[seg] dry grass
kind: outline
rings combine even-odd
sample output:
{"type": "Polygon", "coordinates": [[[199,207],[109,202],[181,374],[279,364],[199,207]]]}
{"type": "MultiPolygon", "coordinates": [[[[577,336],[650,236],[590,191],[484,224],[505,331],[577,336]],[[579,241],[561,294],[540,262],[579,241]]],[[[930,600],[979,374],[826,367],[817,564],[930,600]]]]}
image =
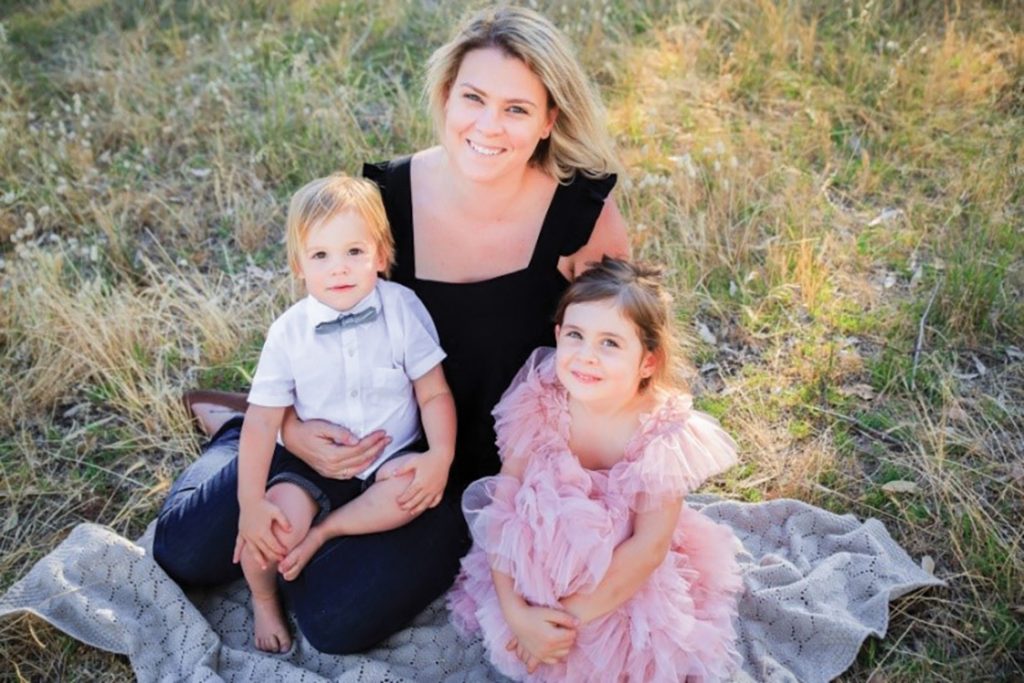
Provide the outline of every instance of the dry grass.
{"type": "MultiPolygon", "coordinates": [[[[1019,523],[1024,509],[1024,272],[1024,34],[1014,2],[814,2],[598,1],[537,4],[569,32],[604,93],[629,176],[617,191],[639,255],[667,263],[683,326],[707,328],[695,350],[703,407],[722,417],[744,446],[744,461],[717,489],[745,501],[791,495],[840,512],[878,516],[914,557],[929,556],[950,586],[898,601],[886,640],[869,642],[844,681],[946,681],[1024,678],[1024,534],[1019,523]]],[[[266,322],[288,300],[280,233],[286,196],[310,177],[429,145],[432,133],[417,92],[422,62],[467,5],[406,2],[174,3],[75,0],[38,6],[10,2],[0,12],[0,388],[7,410],[0,418],[0,589],[5,588],[81,521],[105,522],[127,536],[139,533],[197,446],[175,398],[188,386],[245,387],[266,322]]],[[[131,675],[124,660],[88,649],[29,617],[0,623],[0,680],[122,680],[131,675]]]]}

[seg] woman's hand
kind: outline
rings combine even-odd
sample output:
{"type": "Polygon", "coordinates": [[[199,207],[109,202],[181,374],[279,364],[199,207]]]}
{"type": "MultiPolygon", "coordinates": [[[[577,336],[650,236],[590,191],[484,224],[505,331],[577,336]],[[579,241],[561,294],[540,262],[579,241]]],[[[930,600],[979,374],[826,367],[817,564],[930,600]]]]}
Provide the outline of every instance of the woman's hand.
{"type": "Polygon", "coordinates": [[[378,473],[377,480],[383,480],[411,473],[413,478],[396,500],[400,508],[413,516],[418,515],[427,509],[436,507],[442,499],[447,480],[452,458],[429,450],[423,453],[413,453],[393,458],[383,465],[378,473]]]}
{"type": "Polygon", "coordinates": [[[505,648],[515,652],[531,674],[535,671],[540,664],[555,664],[567,656],[576,639],[576,619],[570,614],[562,610],[529,605],[525,604],[521,607],[516,609],[507,615],[508,624],[514,635],[505,648]]]}
{"type": "Polygon", "coordinates": [[[286,448],[323,476],[336,479],[348,479],[362,471],[374,461],[392,440],[383,430],[377,430],[359,439],[345,428],[322,420],[300,421],[293,410],[288,410],[282,426],[282,435],[286,448]]]}

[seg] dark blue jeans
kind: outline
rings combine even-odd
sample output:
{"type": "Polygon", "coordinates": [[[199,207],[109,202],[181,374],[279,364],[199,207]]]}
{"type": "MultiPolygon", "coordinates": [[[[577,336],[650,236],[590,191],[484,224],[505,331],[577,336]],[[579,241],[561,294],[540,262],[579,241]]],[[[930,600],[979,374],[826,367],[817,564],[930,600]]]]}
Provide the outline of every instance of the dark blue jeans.
{"type": "MultiPolygon", "coordinates": [[[[461,557],[468,551],[470,543],[457,495],[446,495],[442,503],[400,528],[384,533],[335,538],[323,545],[295,581],[279,581],[286,604],[293,610],[302,634],[322,653],[345,654],[367,650],[408,624],[423,609],[452,585],[461,557]]],[[[197,460],[176,481],[158,516],[153,547],[154,559],[182,586],[213,586],[243,577],[240,566],[231,563],[239,514],[237,499],[237,457],[241,418],[225,424],[197,460]]],[[[359,494],[361,486],[353,485],[353,497],[359,494]]]]}

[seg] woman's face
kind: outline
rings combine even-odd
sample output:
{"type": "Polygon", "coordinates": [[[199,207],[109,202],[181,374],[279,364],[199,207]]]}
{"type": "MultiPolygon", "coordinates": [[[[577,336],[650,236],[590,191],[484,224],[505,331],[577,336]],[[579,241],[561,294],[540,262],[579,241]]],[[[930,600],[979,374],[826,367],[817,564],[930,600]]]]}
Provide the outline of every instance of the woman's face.
{"type": "Polygon", "coordinates": [[[549,136],[558,110],[548,106],[548,95],[543,82],[521,60],[507,55],[497,48],[472,50],[465,55],[447,97],[445,107],[443,144],[453,165],[465,176],[479,182],[496,180],[511,174],[521,174],[532,156],[539,141],[549,136]]]}

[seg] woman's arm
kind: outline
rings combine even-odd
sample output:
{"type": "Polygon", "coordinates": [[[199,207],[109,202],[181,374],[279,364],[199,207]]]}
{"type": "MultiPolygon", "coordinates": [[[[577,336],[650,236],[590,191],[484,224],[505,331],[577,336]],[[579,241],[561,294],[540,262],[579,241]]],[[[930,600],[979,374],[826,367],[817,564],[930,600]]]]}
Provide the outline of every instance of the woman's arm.
{"type": "Polygon", "coordinates": [[[623,258],[629,258],[631,249],[624,220],[613,197],[609,196],[605,201],[604,206],[595,224],[588,242],[573,254],[562,258],[559,263],[559,269],[567,279],[572,280],[587,269],[587,263],[598,261],[605,255],[623,258]]]}
{"type": "Polygon", "coordinates": [[[282,439],[286,448],[323,476],[338,479],[350,478],[373,462],[392,440],[383,430],[375,431],[359,439],[345,428],[322,420],[301,421],[292,407],[286,411],[281,430],[282,439]]]}
{"type": "Polygon", "coordinates": [[[608,571],[595,589],[589,593],[578,593],[562,600],[565,609],[578,618],[581,624],[586,624],[618,608],[635,594],[658,566],[665,560],[684,500],[680,498],[662,508],[635,515],[633,534],[615,549],[608,571]]]}

